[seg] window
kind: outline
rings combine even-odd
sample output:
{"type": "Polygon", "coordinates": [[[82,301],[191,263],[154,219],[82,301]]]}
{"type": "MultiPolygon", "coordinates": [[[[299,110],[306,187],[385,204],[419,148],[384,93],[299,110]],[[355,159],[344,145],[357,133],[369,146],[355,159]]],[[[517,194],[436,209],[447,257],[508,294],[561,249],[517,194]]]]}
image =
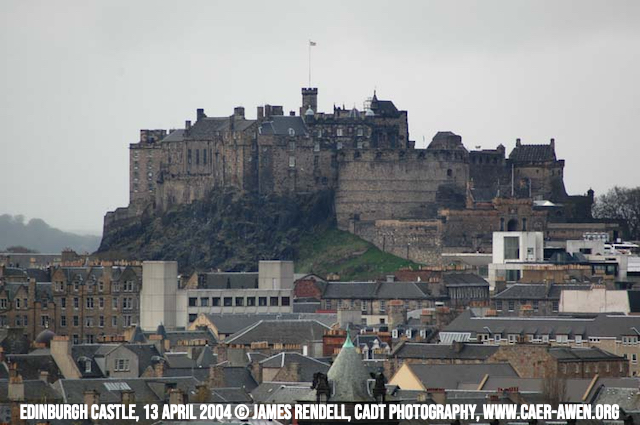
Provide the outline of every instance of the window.
{"type": "Polygon", "coordinates": [[[221,306],[220,305],[220,298],[218,297],[213,297],[212,300],[212,306],[217,307],[221,306]]]}
{"type": "Polygon", "coordinates": [[[123,310],[129,310],[133,309],[133,298],[129,297],[124,297],[123,300],[123,310]]]}
{"type": "Polygon", "coordinates": [[[195,297],[190,297],[188,301],[188,306],[191,307],[196,307],[197,305],[197,298],[195,297]]]}
{"type": "Polygon", "coordinates": [[[515,301],[511,300],[508,303],[508,307],[510,312],[513,312],[515,309],[515,301]]]}
{"type": "Polygon", "coordinates": [[[520,270],[505,270],[505,278],[507,282],[516,282],[520,280],[520,270]]]}
{"type": "Polygon", "coordinates": [[[447,169],[447,177],[452,177],[453,173],[452,169],[447,169]]]}
{"type": "Polygon", "coordinates": [[[380,312],[384,312],[386,307],[384,299],[383,301],[382,299],[379,303],[379,310],[380,312]]]}
{"type": "Polygon", "coordinates": [[[501,341],[501,334],[495,334],[494,337],[494,341],[498,343],[501,341]]]}
{"type": "Polygon", "coordinates": [[[356,145],[356,148],[359,149],[363,149],[364,145],[362,141],[358,141],[356,145]]]}
{"type": "Polygon", "coordinates": [[[79,344],[80,338],[79,340],[79,335],[75,334],[72,336],[73,342],[73,344],[79,344]]]}
{"type": "Polygon", "coordinates": [[[244,306],[244,298],[242,297],[236,297],[235,300],[235,305],[239,307],[244,306]]]}
{"type": "Polygon", "coordinates": [[[342,137],[343,135],[343,130],[342,128],[338,128],[336,134],[338,137],[342,137]]]}
{"type": "Polygon", "coordinates": [[[567,343],[568,341],[568,335],[556,335],[556,342],[559,343],[567,343]]]}
{"type": "Polygon", "coordinates": [[[92,369],[92,364],[91,360],[85,360],[84,363],[84,369],[85,373],[91,373],[92,369]]]}
{"type": "Polygon", "coordinates": [[[318,142],[317,141],[314,145],[314,152],[319,152],[320,150],[320,143],[318,142]]]}
{"type": "Polygon", "coordinates": [[[290,156],[289,159],[289,167],[291,168],[295,168],[296,164],[296,158],[294,156],[290,156]]]}
{"type": "Polygon", "coordinates": [[[79,309],[79,298],[75,297],[74,297],[73,301],[74,309],[79,309]]]}
{"type": "Polygon", "coordinates": [[[533,300],[532,305],[533,303],[533,310],[536,312],[540,311],[539,310],[539,301],[537,300],[533,300]]]}
{"type": "Polygon", "coordinates": [[[553,312],[558,312],[559,310],[559,301],[553,301],[552,308],[553,308],[553,312]]]}
{"type": "Polygon", "coordinates": [[[290,304],[290,298],[288,297],[282,297],[281,300],[281,305],[284,306],[289,306],[290,304]]]}
{"type": "Polygon", "coordinates": [[[64,298],[61,298],[61,307],[62,309],[66,309],[66,298],[62,297],[64,298]]]}
{"type": "Polygon", "coordinates": [[[114,310],[118,310],[119,299],[116,297],[114,297],[112,303],[112,309],[114,310]]]}
{"type": "Polygon", "coordinates": [[[364,134],[364,132],[362,128],[358,128],[357,131],[357,136],[358,136],[362,137],[364,134]]]}
{"type": "Polygon", "coordinates": [[[102,292],[104,291],[104,283],[105,282],[101,281],[99,283],[99,291],[102,292]]]}
{"type": "Polygon", "coordinates": [[[295,141],[291,141],[290,143],[289,141],[289,151],[295,151],[295,147],[296,147],[295,141]]]}
{"type": "Polygon", "coordinates": [[[549,341],[549,336],[547,333],[546,335],[542,335],[542,342],[544,343],[548,343],[549,341]]]}
{"type": "Polygon", "coordinates": [[[119,358],[115,360],[115,365],[114,370],[117,371],[129,371],[129,359],[125,359],[119,358]]]}
{"type": "Polygon", "coordinates": [[[623,336],[622,339],[623,345],[637,345],[638,343],[638,336],[623,336]]]}
{"type": "Polygon", "coordinates": [[[592,343],[598,343],[600,342],[600,338],[598,337],[589,337],[589,342],[592,343]]]}
{"type": "Polygon", "coordinates": [[[634,353],[632,354],[631,355],[631,363],[636,364],[637,362],[637,355],[638,354],[634,353]]]}
{"type": "Polygon", "coordinates": [[[105,325],[105,323],[104,316],[99,316],[99,327],[104,327],[105,325]]]}
{"type": "Polygon", "coordinates": [[[203,164],[206,165],[207,163],[207,153],[206,149],[203,149],[203,164]]]}
{"type": "Polygon", "coordinates": [[[93,327],[94,325],[93,317],[86,317],[85,320],[85,326],[88,327],[93,327]]]}
{"type": "Polygon", "coordinates": [[[278,306],[279,304],[279,298],[277,297],[270,297],[270,306],[278,306]]]}
{"type": "Polygon", "coordinates": [[[104,299],[103,297],[99,297],[99,307],[100,309],[104,309],[104,299]]]}
{"type": "Polygon", "coordinates": [[[189,323],[191,323],[195,321],[197,317],[197,315],[195,314],[189,314],[189,323]]]}
{"type": "Polygon", "coordinates": [[[254,297],[248,297],[246,298],[247,304],[247,306],[251,306],[251,307],[256,305],[256,298],[254,297]]]}
{"type": "Polygon", "coordinates": [[[66,327],[67,325],[67,317],[65,316],[61,316],[60,321],[60,326],[62,327],[66,327]]]}
{"type": "Polygon", "coordinates": [[[116,327],[118,326],[117,319],[118,319],[117,316],[112,316],[112,327],[116,327]]]}
{"type": "Polygon", "coordinates": [[[574,340],[575,338],[575,342],[577,345],[581,345],[582,343],[582,335],[575,335],[574,340]]]}
{"type": "Polygon", "coordinates": [[[322,129],[318,129],[317,132],[317,137],[321,138],[323,135],[322,129]]]}
{"type": "Polygon", "coordinates": [[[519,259],[519,237],[504,237],[504,260],[515,260],[519,259]]]}
{"type": "Polygon", "coordinates": [[[341,142],[337,142],[337,145],[336,146],[338,150],[341,150],[343,147],[343,143],[341,142]]]}
{"type": "Polygon", "coordinates": [[[508,336],[508,340],[509,344],[514,344],[516,343],[518,339],[518,335],[513,334],[509,334],[508,336]]]}
{"type": "Polygon", "coordinates": [[[209,298],[207,297],[201,297],[200,300],[200,306],[207,307],[209,304],[209,298]]]}
{"type": "Polygon", "coordinates": [[[267,306],[267,297],[259,297],[258,302],[259,300],[259,306],[267,306]]]}
{"type": "Polygon", "coordinates": [[[49,316],[47,315],[42,315],[41,317],[40,326],[43,327],[48,327],[49,323],[49,316]]]}
{"type": "Polygon", "coordinates": [[[6,298],[2,298],[1,300],[0,298],[0,309],[7,309],[8,301],[6,298]]]}
{"type": "Polygon", "coordinates": [[[365,312],[366,311],[368,310],[368,302],[366,300],[362,300],[361,303],[361,311],[365,312]]]}
{"type": "Polygon", "coordinates": [[[187,163],[190,164],[192,163],[192,150],[190,149],[189,148],[187,154],[188,158],[187,163]]]}
{"type": "Polygon", "coordinates": [[[289,136],[293,137],[296,134],[294,129],[293,128],[289,128],[288,131],[289,136]]]}
{"type": "Polygon", "coordinates": [[[18,298],[17,297],[15,301],[16,309],[20,309],[21,307],[21,300],[18,298]]]}
{"type": "Polygon", "coordinates": [[[227,307],[232,306],[232,297],[224,297],[224,306],[227,307]]]}
{"type": "Polygon", "coordinates": [[[94,307],[94,301],[93,297],[88,297],[86,300],[86,307],[89,309],[93,309],[94,307]]]}
{"type": "Polygon", "coordinates": [[[125,315],[123,316],[124,326],[131,326],[132,324],[132,316],[130,315],[125,315]]]}
{"type": "Polygon", "coordinates": [[[496,310],[498,311],[502,311],[502,301],[498,300],[497,302],[496,300],[496,310]]]}

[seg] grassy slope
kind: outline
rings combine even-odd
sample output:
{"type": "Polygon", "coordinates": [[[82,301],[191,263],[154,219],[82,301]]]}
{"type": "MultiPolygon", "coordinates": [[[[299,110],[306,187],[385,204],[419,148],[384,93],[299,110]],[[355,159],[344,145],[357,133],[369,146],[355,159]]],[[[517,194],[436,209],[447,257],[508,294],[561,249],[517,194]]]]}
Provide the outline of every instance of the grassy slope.
{"type": "Polygon", "coordinates": [[[296,263],[296,273],[314,273],[324,278],[329,273],[338,273],[341,280],[369,280],[382,277],[403,267],[410,267],[417,268],[418,264],[381,251],[373,245],[349,233],[333,228],[307,236],[300,241],[296,263]]]}

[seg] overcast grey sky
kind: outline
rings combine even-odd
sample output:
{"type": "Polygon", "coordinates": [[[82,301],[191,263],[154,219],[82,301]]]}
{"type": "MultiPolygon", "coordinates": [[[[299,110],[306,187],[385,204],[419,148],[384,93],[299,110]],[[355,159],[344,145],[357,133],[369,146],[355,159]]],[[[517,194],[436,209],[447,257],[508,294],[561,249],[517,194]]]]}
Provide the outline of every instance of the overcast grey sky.
{"type": "Polygon", "coordinates": [[[640,185],[638,124],[640,120],[640,1],[424,1],[400,2],[260,1],[53,1],[3,0],[0,4],[0,125],[2,132],[0,155],[1,212],[41,218],[62,229],[101,232],[103,213],[128,203],[128,144],[137,141],[140,128],[176,128],[195,118],[195,109],[202,106],[208,115],[230,115],[234,106],[243,105],[252,118],[259,103],[283,104],[286,111],[299,108],[301,87],[307,85],[307,39],[318,42],[312,53],[313,85],[319,87],[319,110],[330,111],[334,103],[360,107],[376,86],[379,98],[392,99],[399,108],[409,110],[410,137],[420,144],[442,129],[460,133],[467,148],[493,148],[502,142],[510,152],[518,136],[526,143],[546,143],[555,136],[558,156],[566,160],[565,181],[569,193],[580,194],[592,186],[597,194],[614,185],[640,185]]]}

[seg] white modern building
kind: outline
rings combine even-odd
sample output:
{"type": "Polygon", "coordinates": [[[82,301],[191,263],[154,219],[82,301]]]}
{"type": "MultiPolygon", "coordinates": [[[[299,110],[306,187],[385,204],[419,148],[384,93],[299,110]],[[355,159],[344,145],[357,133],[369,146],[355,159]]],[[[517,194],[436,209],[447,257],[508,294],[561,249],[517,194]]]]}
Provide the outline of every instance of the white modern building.
{"type": "Polygon", "coordinates": [[[144,331],[155,331],[161,322],[167,329],[186,328],[194,321],[200,313],[228,313],[232,314],[279,313],[293,313],[293,297],[294,267],[292,261],[260,261],[258,273],[228,272],[195,273],[183,288],[178,285],[177,262],[143,262],[143,290],[141,294],[141,326],[144,331]]]}
{"type": "Polygon", "coordinates": [[[541,263],[544,259],[544,240],[542,232],[493,232],[492,255],[492,262],[489,266],[488,271],[488,279],[490,284],[490,288],[493,292],[497,280],[502,280],[508,282],[513,282],[517,281],[523,268],[528,264],[541,263]]]}

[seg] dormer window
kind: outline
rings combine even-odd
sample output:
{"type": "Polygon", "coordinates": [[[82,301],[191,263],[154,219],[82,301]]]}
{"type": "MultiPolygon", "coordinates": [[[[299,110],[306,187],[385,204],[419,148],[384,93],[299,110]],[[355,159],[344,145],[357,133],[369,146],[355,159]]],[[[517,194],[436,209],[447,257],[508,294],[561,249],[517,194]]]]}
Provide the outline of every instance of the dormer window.
{"type": "Polygon", "coordinates": [[[294,137],[296,133],[294,129],[293,128],[289,128],[288,131],[289,136],[294,137]]]}

